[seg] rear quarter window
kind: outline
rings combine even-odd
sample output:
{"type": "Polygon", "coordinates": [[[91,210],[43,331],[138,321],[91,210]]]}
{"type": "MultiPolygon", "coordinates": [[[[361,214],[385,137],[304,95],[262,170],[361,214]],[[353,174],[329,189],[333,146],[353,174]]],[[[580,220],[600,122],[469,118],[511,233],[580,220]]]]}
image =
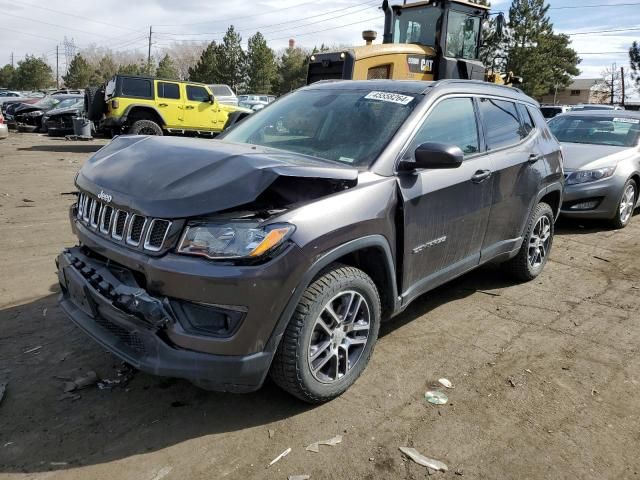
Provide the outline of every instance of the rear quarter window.
{"type": "Polygon", "coordinates": [[[121,91],[124,96],[127,96],[141,98],[153,98],[152,89],[152,81],[148,79],[134,78],[123,78],[121,91]]]}

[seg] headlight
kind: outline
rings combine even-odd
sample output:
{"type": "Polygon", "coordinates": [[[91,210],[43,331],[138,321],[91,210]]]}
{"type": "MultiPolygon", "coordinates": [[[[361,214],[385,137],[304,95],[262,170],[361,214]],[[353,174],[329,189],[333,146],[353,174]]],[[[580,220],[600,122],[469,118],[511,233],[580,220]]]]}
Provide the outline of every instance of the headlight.
{"type": "Polygon", "coordinates": [[[43,115],[43,112],[41,111],[31,111],[33,112],[29,112],[25,115],[34,117],[36,116],[40,116],[43,115]]]}
{"type": "Polygon", "coordinates": [[[224,259],[257,258],[281,245],[288,239],[295,229],[294,225],[286,224],[277,224],[262,226],[255,222],[248,222],[239,221],[228,223],[196,223],[188,225],[178,248],[178,253],[202,256],[212,259],[224,259]]]}
{"type": "Polygon", "coordinates": [[[581,170],[572,172],[567,178],[566,183],[567,185],[571,185],[587,183],[607,178],[612,176],[615,171],[616,167],[612,166],[613,167],[606,167],[598,169],[590,170],[581,170]]]}

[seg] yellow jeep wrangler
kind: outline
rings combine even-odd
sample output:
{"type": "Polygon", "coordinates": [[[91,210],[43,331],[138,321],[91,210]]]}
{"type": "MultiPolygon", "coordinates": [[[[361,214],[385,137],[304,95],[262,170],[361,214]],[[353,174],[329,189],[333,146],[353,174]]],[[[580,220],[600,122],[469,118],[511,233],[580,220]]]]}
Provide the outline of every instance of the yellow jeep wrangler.
{"type": "Polygon", "coordinates": [[[105,86],[87,88],[85,94],[85,110],[89,119],[94,122],[96,129],[113,134],[125,133],[147,135],[162,135],[166,133],[192,133],[212,136],[223,131],[227,125],[238,121],[253,112],[248,109],[219,103],[206,84],[127,75],[115,75],[105,86]]]}

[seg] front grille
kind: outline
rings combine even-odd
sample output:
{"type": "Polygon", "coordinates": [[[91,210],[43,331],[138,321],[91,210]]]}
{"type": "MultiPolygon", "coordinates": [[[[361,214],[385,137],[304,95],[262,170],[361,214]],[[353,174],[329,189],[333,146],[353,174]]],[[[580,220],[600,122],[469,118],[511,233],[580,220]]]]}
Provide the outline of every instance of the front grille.
{"type": "Polygon", "coordinates": [[[142,247],[147,250],[157,252],[166,247],[165,243],[172,223],[168,220],[147,217],[143,215],[132,213],[124,209],[117,209],[100,201],[91,195],[81,192],[77,204],[77,218],[86,226],[106,236],[110,236],[115,242],[123,242],[132,247],[142,247]]]}
{"type": "Polygon", "coordinates": [[[96,321],[99,325],[120,340],[136,353],[144,355],[146,352],[144,343],[136,333],[127,331],[127,330],[101,316],[97,316],[96,321]]]}

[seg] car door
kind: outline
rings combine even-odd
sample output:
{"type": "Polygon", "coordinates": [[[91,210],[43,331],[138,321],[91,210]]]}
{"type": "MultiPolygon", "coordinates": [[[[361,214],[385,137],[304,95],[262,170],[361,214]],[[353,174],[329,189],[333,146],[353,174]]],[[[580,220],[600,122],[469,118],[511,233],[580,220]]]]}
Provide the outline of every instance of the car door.
{"type": "Polygon", "coordinates": [[[172,128],[182,128],[184,120],[184,99],[181,93],[179,83],[175,82],[156,81],[156,105],[159,111],[166,123],[167,127],[172,128]]]}
{"type": "Polygon", "coordinates": [[[211,102],[212,97],[208,89],[201,85],[185,84],[186,93],[185,106],[185,128],[196,130],[210,130],[221,131],[226,120],[226,116],[222,111],[219,104],[215,99],[211,102]]]}
{"type": "Polygon", "coordinates": [[[491,213],[482,249],[482,257],[492,257],[501,253],[509,252],[517,247],[543,179],[546,174],[545,163],[538,142],[539,130],[535,126],[526,108],[518,107],[515,101],[486,97],[479,98],[477,102],[489,157],[493,166],[493,196],[491,213]]]}
{"type": "Polygon", "coordinates": [[[476,108],[472,97],[445,97],[430,109],[404,156],[412,159],[417,147],[426,142],[437,142],[459,146],[465,154],[464,162],[456,169],[427,169],[398,176],[403,205],[404,229],[403,241],[404,253],[402,270],[404,297],[408,299],[438,285],[478,264],[482,243],[487,225],[491,203],[491,166],[487,157],[483,152],[482,138],[479,131],[476,108]]]}

